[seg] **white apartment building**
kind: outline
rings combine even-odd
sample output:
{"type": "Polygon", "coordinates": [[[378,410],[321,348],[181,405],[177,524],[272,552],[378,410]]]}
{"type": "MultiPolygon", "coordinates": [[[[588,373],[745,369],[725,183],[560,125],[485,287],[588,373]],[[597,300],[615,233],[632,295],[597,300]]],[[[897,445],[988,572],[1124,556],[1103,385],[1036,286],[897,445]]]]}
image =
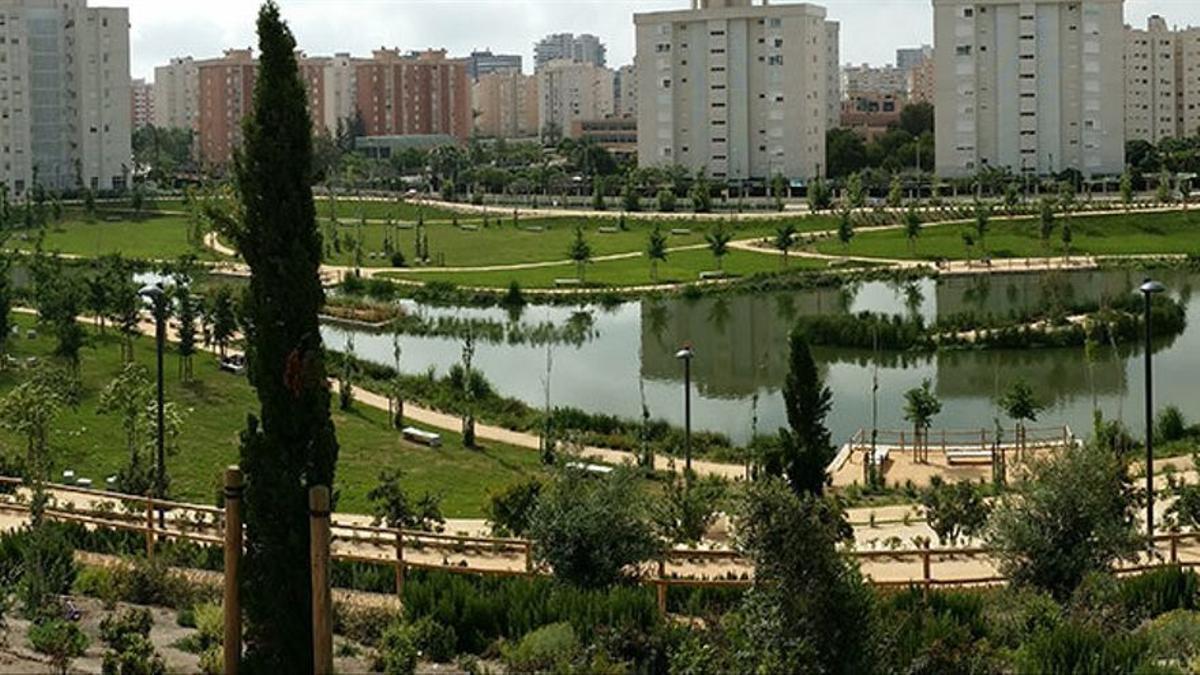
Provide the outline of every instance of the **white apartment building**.
{"type": "Polygon", "coordinates": [[[826,100],[826,130],[840,127],[840,111],[842,96],[842,85],[840,73],[837,66],[840,62],[840,23],[835,21],[826,21],[826,56],[825,61],[827,65],[826,72],[827,87],[826,100]]]}
{"type": "Polygon", "coordinates": [[[539,71],[551,62],[564,60],[590,64],[599,67],[606,67],[607,48],[597,36],[589,34],[576,35],[569,33],[560,33],[546,36],[535,44],[534,51],[535,71],[539,71]]]}
{"type": "Polygon", "coordinates": [[[587,63],[564,60],[548,62],[537,71],[538,117],[541,130],[554,129],[564,135],[570,132],[573,121],[601,119],[614,113],[614,76],[613,71],[587,63]]]}
{"type": "Polygon", "coordinates": [[[1170,29],[1164,18],[1155,15],[1148,18],[1146,29],[1125,28],[1125,131],[1127,140],[1143,140],[1155,143],[1166,138],[1184,137],[1200,134],[1200,28],[1170,29]]]}
{"type": "Polygon", "coordinates": [[[154,71],[153,96],[154,123],[157,128],[197,129],[198,123],[199,70],[196,62],[191,56],[178,58],[172,58],[167,65],[156,67],[154,71]]]}
{"type": "Polygon", "coordinates": [[[636,63],[620,67],[616,72],[615,97],[615,114],[622,116],[636,117],[638,108],[637,101],[638,84],[636,63]]]}
{"type": "Polygon", "coordinates": [[[20,196],[36,182],[50,190],[71,190],[88,187],[99,190],[122,189],[127,185],[132,167],[131,136],[131,95],[128,10],[124,8],[88,8],[84,0],[0,0],[0,180],[20,196]]]}
{"type": "Polygon", "coordinates": [[[820,176],[824,162],[829,90],[826,40],[828,35],[824,8],[810,4],[753,5],[751,0],[693,0],[692,10],[635,14],[639,76],[638,155],[641,166],[683,165],[693,170],[704,170],[715,180],[767,179],[779,173],[795,180],[820,176]]]}
{"type": "Polygon", "coordinates": [[[348,53],[337,53],[332,57],[310,60],[313,66],[320,64],[323,69],[321,95],[325,98],[320,110],[323,114],[322,119],[314,119],[314,123],[323,125],[330,134],[337,134],[339,119],[345,123],[354,120],[357,112],[357,61],[348,53]]]}
{"type": "Polygon", "coordinates": [[[472,106],[475,116],[474,125],[475,133],[487,137],[510,139],[535,137],[540,133],[539,118],[538,76],[525,75],[516,71],[498,71],[481,75],[472,88],[472,106]]]}
{"type": "Polygon", "coordinates": [[[152,86],[143,79],[136,79],[131,81],[131,115],[132,129],[137,130],[152,125],[154,120],[152,86]]]}
{"type": "Polygon", "coordinates": [[[933,0],[935,45],[937,174],[947,177],[970,176],[987,167],[1043,174],[1074,168],[1086,175],[1117,174],[1124,170],[1124,104],[1124,73],[1123,0],[933,0]]]}
{"type": "Polygon", "coordinates": [[[905,94],[907,89],[907,72],[890,64],[882,66],[872,66],[868,64],[854,65],[847,64],[841,68],[841,90],[847,95],[854,93],[861,93],[887,95],[905,94]]]}

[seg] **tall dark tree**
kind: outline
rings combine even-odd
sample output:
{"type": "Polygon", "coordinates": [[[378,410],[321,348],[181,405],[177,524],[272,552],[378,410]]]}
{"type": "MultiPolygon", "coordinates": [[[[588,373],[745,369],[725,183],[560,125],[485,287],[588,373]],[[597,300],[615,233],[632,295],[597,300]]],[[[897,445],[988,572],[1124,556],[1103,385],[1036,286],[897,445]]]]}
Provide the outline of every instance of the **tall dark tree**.
{"type": "Polygon", "coordinates": [[[819,495],[823,492],[826,480],[826,469],[834,454],[830,433],[824,423],[832,405],[832,394],[821,378],[804,335],[798,328],[789,337],[790,357],[789,371],[784,382],[783,397],[789,428],[779,430],[779,451],[767,459],[764,466],[770,474],[785,475],[793,490],[799,494],[808,493],[819,495]]]}
{"type": "Polygon", "coordinates": [[[241,461],[247,484],[245,495],[246,553],[242,589],[246,618],[247,666],[255,672],[303,673],[312,670],[312,631],[307,493],[310,486],[333,484],[338,446],[330,414],[330,395],[317,313],[325,300],[318,272],[322,250],[312,193],[312,124],[296,59],[296,42],[273,0],[260,8],[257,24],[260,60],[252,113],[244,122],[244,146],[234,166],[242,216],[224,221],[252,273],[245,309],[250,380],[261,403],[261,416],[251,415],[242,436],[241,461]]]}

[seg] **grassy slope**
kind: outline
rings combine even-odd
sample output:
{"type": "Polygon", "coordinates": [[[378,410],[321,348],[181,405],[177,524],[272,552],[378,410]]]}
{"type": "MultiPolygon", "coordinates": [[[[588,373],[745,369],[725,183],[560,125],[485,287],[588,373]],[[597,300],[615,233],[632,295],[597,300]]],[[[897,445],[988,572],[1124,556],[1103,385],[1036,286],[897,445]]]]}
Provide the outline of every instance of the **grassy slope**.
{"type": "MultiPolygon", "coordinates": [[[[173,259],[185,254],[193,254],[204,260],[218,260],[221,256],[206,248],[202,249],[189,245],[187,238],[188,221],[185,216],[148,214],[136,220],[125,216],[118,222],[107,222],[102,214],[91,223],[78,214],[69,211],[63,221],[49,224],[46,230],[46,237],[43,247],[46,251],[92,257],[118,252],[128,257],[162,259],[173,259]]],[[[37,230],[15,230],[8,245],[25,250],[32,250],[37,234],[37,230]]]]}
{"type": "MultiPolygon", "coordinates": [[[[460,285],[505,288],[514,280],[525,288],[552,288],[556,279],[576,277],[576,269],[572,263],[550,267],[505,271],[456,273],[452,272],[405,273],[388,274],[389,277],[423,281],[448,281],[460,285]]],[[[638,286],[652,283],[649,260],[643,255],[635,258],[595,262],[587,266],[586,279],[589,285],[608,286],[638,286]]],[[[698,281],[700,272],[717,270],[716,261],[707,249],[671,252],[666,262],[659,264],[659,284],[698,281]]],[[[724,270],[731,275],[743,276],[766,272],[778,272],[784,269],[782,258],[776,255],[735,250],[724,259],[724,270]]],[[[788,260],[788,269],[825,269],[828,265],[827,261],[793,257],[788,260]]]]}
{"type": "MultiPolygon", "coordinates": [[[[993,258],[1038,257],[1063,254],[1061,237],[1063,223],[1069,220],[1072,236],[1071,253],[1103,255],[1188,253],[1200,253],[1200,213],[1191,212],[1135,213],[1123,215],[1056,217],[1054,232],[1050,238],[1048,250],[1041,238],[1039,220],[993,221],[986,236],[986,250],[993,258]]],[[[970,225],[928,225],[924,227],[913,250],[901,229],[858,234],[851,243],[849,254],[893,258],[935,258],[964,259],[968,255],[961,236],[963,231],[974,231],[970,225]]],[[[839,255],[846,250],[835,239],[818,243],[818,251],[839,255]]],[[[984,250],[976,243],[974,256],[980,256],[984,250]]]]}
{"type": "MultiPolygon", "coordinates": [[[[416,493],[427,490],[444,494],[443,511],[448,517],[475,517],[481,515],[488,491],[498,489],[540,469],[540,460],[537,452],[490,443],[481,451],[465,450],[456,434],[442,432],[445,445],[438,450],[407,445],[388,427],[385,413],[359,404],[349,415],[336,410],[334,416],[341,448],[336,478],[341,511],[369,512],[366,494],[376,483],[380,470],[399,467],[407,472],[403,484],[416,493]]],[[[178,454],[167,459],[174,497],[211,504],[221,469],[238,458],[238,437],[248,413],[257,410],[257,401],[245,378],[218,372],[213,355],[201,354],[194,358],[196,383],[185,386],[176,378],[177,356],[167,354],[167,396],[187,412],[178,454]]],[[[68,411],[57,420],[53,437],[56,471],[69,468],[100,485],[126,461],[125,440],[118,418],[96,414],[99,392],[120,369],[119,344],[111,333],[103,336],[93,334],[90,346],[83,351],[83,402],[77,410],[68,411]]],[[[10,353],[18,357],[45,356],[54,345],[44,332],[35,340],[20,337],[10,341],[10,353]]],[[[136,360],[148,368],[154,368],[153,341],[144,337],[136,342],[136,360]]],[[[0,433],[0,446],[8,453],[23,452],[22,440],[5,431],[0,433]]],[[[0,396],[21,380],[20,372],[0,372],[0,396]]],[[[35,318],[25,315],[14,315],[23,330],[33,325],[35,318]]]]}

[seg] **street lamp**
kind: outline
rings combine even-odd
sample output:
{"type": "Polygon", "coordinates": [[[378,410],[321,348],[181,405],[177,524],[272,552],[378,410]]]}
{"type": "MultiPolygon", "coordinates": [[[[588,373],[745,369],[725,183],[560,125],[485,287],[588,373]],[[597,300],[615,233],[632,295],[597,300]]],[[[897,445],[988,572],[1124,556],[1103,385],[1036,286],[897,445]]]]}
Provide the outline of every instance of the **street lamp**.
{"type": "Polygon", "coordinates": [[[1152,336],[1151,316],[1152,296],[1164,292],[1165,288],[1161,283],[1147,278],[1138,290],[1144,295],[1145,348],[1145,401],[1146,449],[1146,475],[1147,497],[1146,527],[1149,549],[1154,550],[1154,516],[1153,427],[1152,352],[1151,342],[1152,336]]]}
{"type": "MultiPolygon", "coordinates": [[[[155,326],[157,365],[157,406],[156,411],[157,435],[156,442],[157,458],[155,487],[153,491],[156,498],[165,499],[165,463],[164,440],[164,367],[165,327],[167,304],[167,296],[161,284],[147,285],[139,291],[139,295],[150,300],[155,321],[155,326]]],[[[160,526],[165,526],[165,513],[160,509],[160,526]]]]}
{"type": "Polygon", "coordinates": [[[690,365],[694,356],[694,352],[690,343],[685,343],[681,349],[675,354],[676,358],[682,361],[684,366],[684,401],[685,423],[685,477],[690,483],[690,478],[692,467],[691,429],[690,365]]]}

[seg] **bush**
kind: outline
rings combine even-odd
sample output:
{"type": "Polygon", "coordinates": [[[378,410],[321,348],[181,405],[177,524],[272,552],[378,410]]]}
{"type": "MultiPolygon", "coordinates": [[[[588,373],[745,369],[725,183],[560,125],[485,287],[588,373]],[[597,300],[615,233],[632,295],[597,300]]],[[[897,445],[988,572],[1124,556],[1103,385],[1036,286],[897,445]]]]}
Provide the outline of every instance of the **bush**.
{"type": "Polygon", "coordinates": [[[111,570],[99,567],[83,567],[77,576],[73,585],[73,592],[79,595],[97,598],[103,602],[106,608],[114,607],[119,598],[115,578],[111,570]]]}
{"type": "Polygon", "coordinates": [[[571,662],[579,651],[579,641],[572,626],[566,623],[555,623],[537,629],[527,634],[514,647],[502,648],[503,659],[510,669],[516,672],[539,672],[553,670],[568,671],[571,662]]]}
{"type": "Polygon", "coordinates": [[[1051,595],[1033,589],[1010,587],[1001,591],[986,604],[984,610],[984,618],[989,640],[998,646],[1010,649],[1017,649],[1029,636],[1047,631],[1057,626],[1062,620],[1062,609],[1051,595]]]}
{"type": "Polygon", "coordinates": [[[1034,637],[1017,653],[1017,672],[1040,673],[1131,673],[1142,663],[1149,648],[1149,642],[1144,636],[1125,634],[1107,634],[1094,628],[1071,623],[1065,623],[1034,637]]]}
{"type": "Polygon", "coordinates": [[[1123,606],[1135,623],[1177,610],[1197,610],[1200,597],[1200,578],[1195,571],[1173,566],[1153,570],[1121,580],[1119,596],[1123,606]]]}
{"type": "Polygon", "coordinates": [[[383,630],[399,620],[401,614],[396,610],[378,607],[360,607],[337,603],[334,607],[334,631],[338,634],[366,645],[376,645],[381,638],[383,630]]]}
{"type": "Polygon", "coordinates": [[[413,641],[422,656],[427,660],[439,663],[447,663],[452,662],[457,652],[457,637],[455,631],[452,627],[444,626],[427,617],[418,620],[409,625],[413,641]]]}
{"type": "Polygon", "coordinates": [[[193,604],[205,594],[204,590],[186,579],[171,572],[165,563],[160,560],[137,559],[131,567],[114,570],[114,581],[118,597],[124,601],[133,604],[173,607],[185,607],[193,604]]]}
{"type": "Polygon", "coordinates": [[[37,651],[48,656],[54,669],[64,674],[68,671],[71,661],[85,653],[88,643],[87,637],[75,623],[62,619],[35,622],[29,629],[28,638],[32,647],[37,651]]]}
{"type": "Polygon", "coordinates": [[[1178,407],[1171,405],[1160,411],[1155,424],[1155,435],[1159,441],[1168,442],[1182,440],[1187,437],[1188,433],[1187,425],[1184,416],[1178,407]]]}
{"type": "Polygon", "coordinates": [[[491,495],[486,506],[486,516],[491,525],[493,534],[497,536],[523,536],[528,532],[530,518],[542,488],[542,483],[535,477],[523,482],[512,484],[498,493],[491,495]]]}
{"type": "Polygon", "coordinates": [[[1190,611],[1177,610],[1164,614],[1145,626],[1140,632],[1148,639],[1150,660],[1161,664],[1165,662],[1187,672],[1197,672],[1197,666],[1200,666],[1200,614],[1190,611]]]}
{"type": "Polygon", "coordinates": [[[149,610],[145,608],[130,608],[117,613],[112,613],[103,618],[100,623],[100,636],[103,642],[118,652],[124,651],[133,637],[148,637],[153,625],[153,618],[149,610]]]}
{"type": "Polygon", "coordinates": [[[413,638],[412,632],[407,625],[400,623],[394,623],[383,631],[378,648],[378,656],[373,668],[388,675],[410,675],[415,672],[418,655],[418,650],[413,638]]]}
{"type": "Polygon", "coordinates": [[[20,592],[26,615],[33,618],[40,612],[45,604],[58,602],[54,597],[68,593],[74,582],[78,569],[74,559],[74,550],[61,529],[52,523],[45,522],[29,531],[24,551],[24,571],[21,579],[20,592]]]}
{"type": "Polygon", "coordinates": [[[163,659],[157,654],[149,637],[154,622],[149,609],[141,608],[127,610],[106,616],[100,623],[100,637],[108,647],[103,657],[102,672],[106,675],[163,675],[167,671],[163,659]]]}

